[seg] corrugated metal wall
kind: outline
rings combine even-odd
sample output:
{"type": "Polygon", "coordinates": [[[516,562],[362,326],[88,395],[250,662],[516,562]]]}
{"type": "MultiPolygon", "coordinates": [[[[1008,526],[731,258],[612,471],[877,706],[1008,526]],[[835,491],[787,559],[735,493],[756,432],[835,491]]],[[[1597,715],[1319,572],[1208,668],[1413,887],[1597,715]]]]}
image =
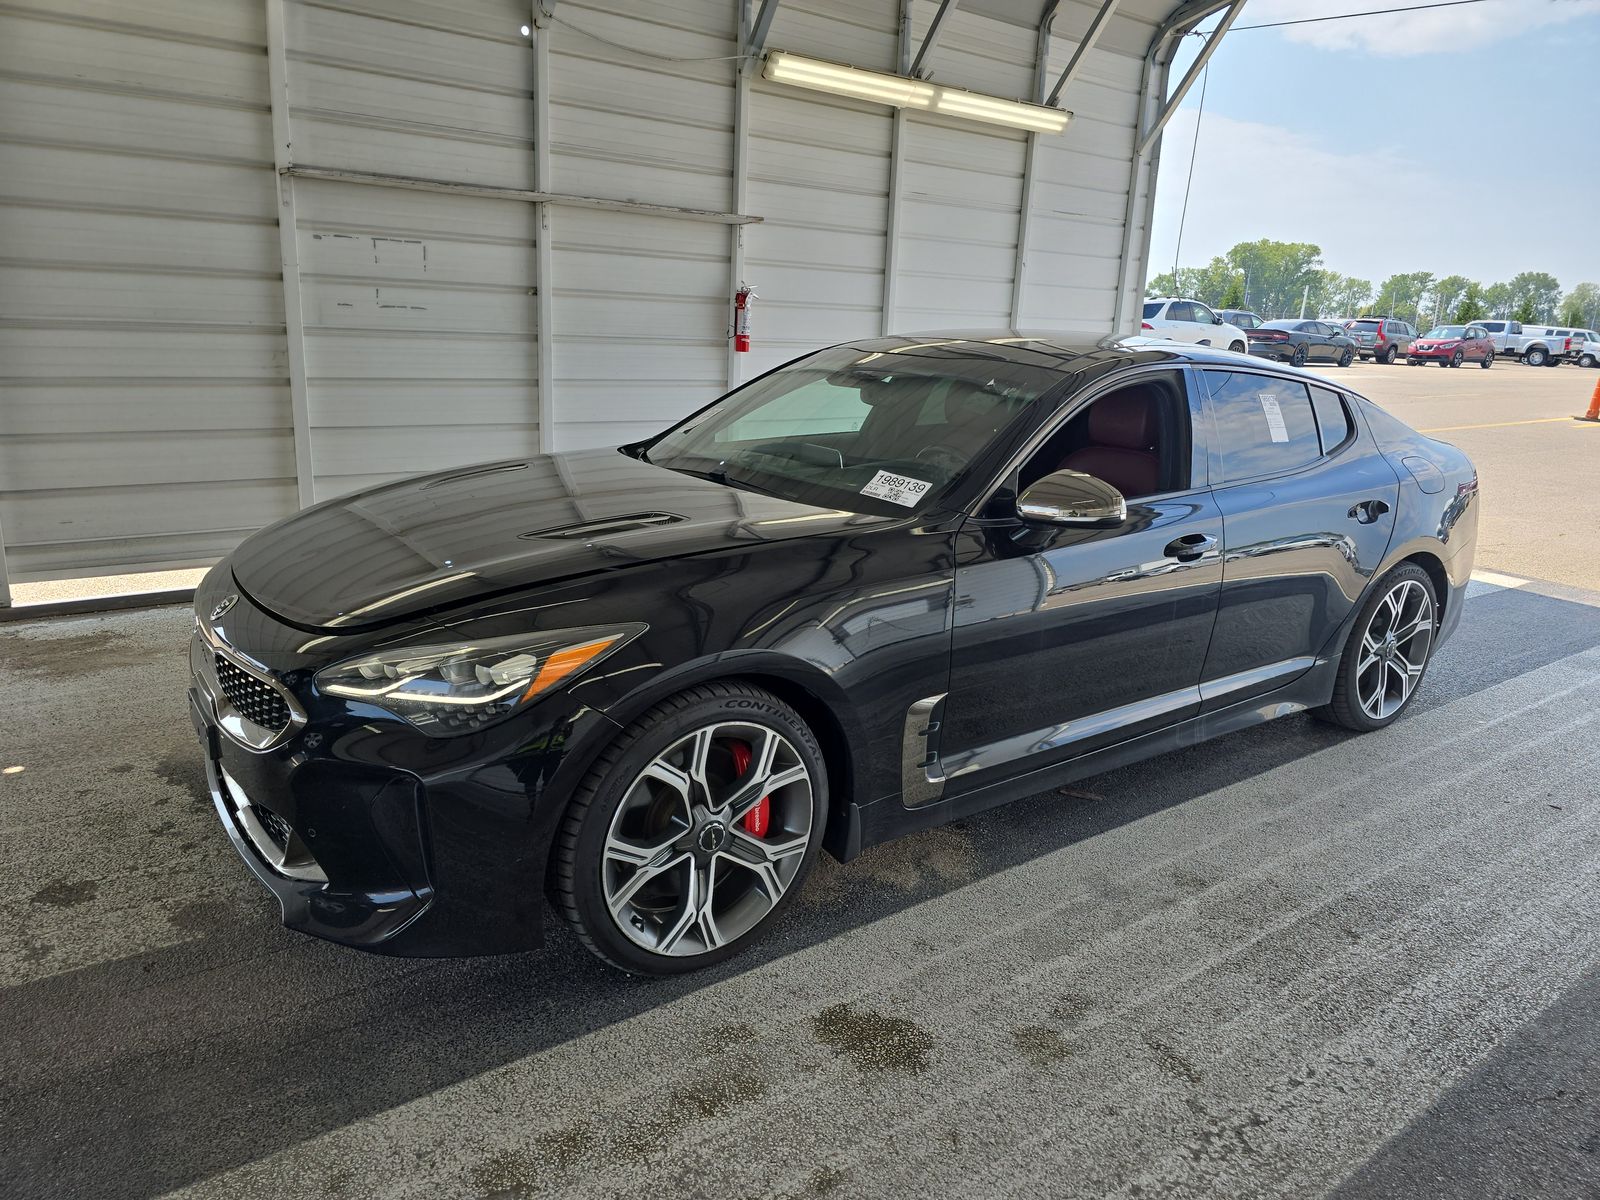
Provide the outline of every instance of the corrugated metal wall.
{"type": "MultiPolygon", "coordinates": [[[[1155,20],[1125,13],[1115,19],[1063,103],[1078,114],[1065,136],[1038,138],[1030,185],[1026,135],[835,98],[738,78],[736,0],[668,0],[622,13],[600,0],[562,0],[548,29],[548,137],[541,148],[525,0],[38,0],[0,7],[0,527],[12,579],[206,561],[298,504],[418,470],[639,437],[772,364],[824,343],[896,329],[1021,325],[1106,330],[1112,321],[1125,246],[1143,243],[1123,228],[1143,58],[1155,20]],[[757,287],[754,354],[729,356],[730,293],[737,274],[757,287]],[[709,211],[693,219],[535,200],[532,190],[709,211]],[[361,172],[512,190],[495,194],[382,187],[361,172]],[[283,181],[294,237],[279,238],[276,162],[336,174],[283,181]],[[760,224],[729,224],[740,203],[760,224]]],[[[928,64],[939,82],[1021,98],[1032,91],[1036,0],[984,0],[1009,21],[955,9],[928,64]]],[[[899,0],[783,0],[766,46],[890,71],[900,56],[899,0]]],[[[1099,5],[1063,0],[1050,59],[1058,71],[1099,5]]],[[[914,0],[909,36],[920,41],[937,3],[914,0]]],[[[1133,0],[1132,13],[1170,10],[1161,0],[1133,0]]]]}

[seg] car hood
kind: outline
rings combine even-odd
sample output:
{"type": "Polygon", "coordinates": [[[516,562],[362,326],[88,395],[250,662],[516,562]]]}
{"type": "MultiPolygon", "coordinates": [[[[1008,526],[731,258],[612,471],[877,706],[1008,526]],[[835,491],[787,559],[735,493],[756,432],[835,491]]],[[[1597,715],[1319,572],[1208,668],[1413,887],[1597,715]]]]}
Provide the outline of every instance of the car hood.
{"type": "Polygon", "coordinates": [[[283,620],[306,628],[356,631],[435,613],[495,595],[676,557],[891,522],[895,519],[822,508],[744,491],[649,464],[610,449],[510,460],[408,479],[319,504],[251,536],[233,554],[231,566],[239,590],[283,620]]]}

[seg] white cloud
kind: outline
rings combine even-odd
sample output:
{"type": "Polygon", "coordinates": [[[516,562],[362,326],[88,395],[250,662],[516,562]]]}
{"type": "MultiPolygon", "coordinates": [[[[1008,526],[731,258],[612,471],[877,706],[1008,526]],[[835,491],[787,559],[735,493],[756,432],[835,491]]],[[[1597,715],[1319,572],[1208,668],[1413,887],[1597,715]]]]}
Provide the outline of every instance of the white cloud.
{"type": "MultiPolygon", "coordinates": [[[[1319,244],[1327,268],[1379,282],[1394,272],[1417,270],[1463,274],[1489,282],[1529,269],[1550,270],[1566,283],[1594,276],[1600,262],[1588,242],[1565,248],[1467,236],[1473,224],[1492,214],[1587,211],[1577,196],[1556,180],[1503,174],[1491,181],[1475,175],[1472,162],[1415,157],[1397,149],[1331,147],[1325,137],[1207,113],[1202,124],[1180,265],[1200,266],[1238,242],[1266,238],[1319,244]]],[[[1171,269],[1195,123],[1194,109],[1182,109],[1164,135],[1151,252],[1151,274],[1171,269]]]]}
{"type": "MultiPolygon", "coordinates": [[[[1490,45],[1521,34],[1600,14],[1600,0],[1484,0],[1451,7],[1287,26],[1277,31],[1289,40],[1335,50],[1359,50],[1380,55],[1403,56],[1462,51],[1490,45]]],[[[1406,0],[1250,0],[1239,22],[1240,26],[1400,7],[1406,0]]]]}

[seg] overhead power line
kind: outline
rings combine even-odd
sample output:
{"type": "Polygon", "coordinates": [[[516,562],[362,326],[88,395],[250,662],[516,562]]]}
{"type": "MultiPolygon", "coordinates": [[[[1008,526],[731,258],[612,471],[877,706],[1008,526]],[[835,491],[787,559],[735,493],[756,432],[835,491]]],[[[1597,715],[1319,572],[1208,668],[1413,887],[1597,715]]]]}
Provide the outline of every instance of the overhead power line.
{"type": "Polygon", "coordinates": [[[1487,0],[1437,0],[1431,3],[1414,4],[1359,12],[1336,14],[1247,25],[1234,25],[1233,31],[1274,28],[1382,15],[1397,14],[1483,3],[1487,0]]]}

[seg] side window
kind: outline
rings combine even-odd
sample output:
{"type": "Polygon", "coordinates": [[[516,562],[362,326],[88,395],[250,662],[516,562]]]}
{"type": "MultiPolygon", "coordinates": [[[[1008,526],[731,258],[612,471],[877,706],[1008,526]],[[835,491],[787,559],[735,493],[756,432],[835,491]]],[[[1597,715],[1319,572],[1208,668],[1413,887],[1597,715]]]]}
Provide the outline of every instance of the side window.
{"type": "Polygon", "coordinates": [[[1201,323],[1210,324],[1214,323],[1215,319],[1215,314],[1204,305],[1196,303],[1191,306],[1193,315],[1191,319],[1201,323]]]}
{"type": "Polygon", "coordinates": [[[1209,370],[1203,373],[1212,403],[1217,442],[1222,457],[1224,478],[1228,481],[1290,471],[1314,462],[1322,453],[1318,425],[1305,384],[1252,373],[1209,370]]]}
{"type": "Polygon", "coordinates": [[[1320,437],[1323,454],[1328,454],[1346,442],[1355,431],[1345,404],[1338,394],[1323,388],[1311,387],[1310,392],[1320,437]]]}
{"type": "Polygon", "coordinates": [[[1040,478],[1060,470],[1072,470],[1095,476],[1112,485],[1128,499],[1184,490],[1190,486],[1192,444],[1188,404],[1181,374],[1156,373],[1143,376],[1099,397],[1066,421],[1025,461],[1018,474],[1019,492],[1040,478]]]}
{"type": "Polygon", "coordinates": [[[1192,322],[1196,320],[1194,313],[1194,305],[1188,302],[1178,301],[1170,305],[1168,311],[1168,319],[1176,321],[1192,322]]]}

